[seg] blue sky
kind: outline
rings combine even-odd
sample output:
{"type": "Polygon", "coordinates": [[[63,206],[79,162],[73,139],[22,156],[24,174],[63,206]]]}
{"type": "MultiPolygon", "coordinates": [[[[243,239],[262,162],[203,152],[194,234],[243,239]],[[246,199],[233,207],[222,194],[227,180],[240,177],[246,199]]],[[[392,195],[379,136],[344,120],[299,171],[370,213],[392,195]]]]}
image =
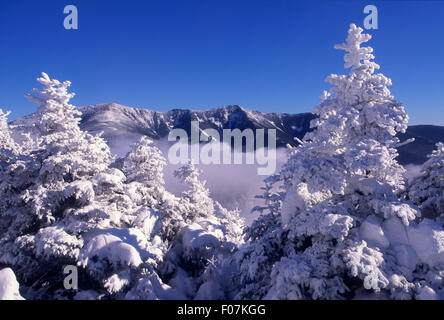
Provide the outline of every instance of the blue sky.
{"type": "Polygon", "coordinates": [[[131,0],[125,1],[83,0],[24,0],[10,1],[0,0],[0,107],[13,112],[12,119],[35,111],[36,107],[22,95],[37,86],[35,79],[42,70],[58,80],[70,80],[76,96],[71,103],[81,105],[115,102],[125,105],[164,111],[174,108],[206,109],[231,104],[236,104],[261,111],[294,113],[311,111],[319,101],[319,94],[329,86],[323,81],[329,73],[343,73],[343,52],[333,49],[333,45],[344,41],[349,23],[363,24],[363,8],[368,4],[377,5],[379,15],[379,29],[369,31],[374,37],[369,43],[375,50],[376,62],[381,65],[381,71],[393,80],[392,92],[399,101],[403,102],[411,118],[411,124],[433,124],[444,125],[444,1],[352,1],[240,0],[131,0]],[[63,7],[69,4],[75,4],[79,11],[79,30],[65,30],[63,26],[63,7]]]}

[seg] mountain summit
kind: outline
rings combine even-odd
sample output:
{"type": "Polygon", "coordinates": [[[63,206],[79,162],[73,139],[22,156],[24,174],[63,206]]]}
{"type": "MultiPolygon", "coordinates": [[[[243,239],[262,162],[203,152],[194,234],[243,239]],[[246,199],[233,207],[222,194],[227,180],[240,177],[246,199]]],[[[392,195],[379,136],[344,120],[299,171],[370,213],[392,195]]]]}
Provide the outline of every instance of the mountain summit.
{"type": "Polygon", "coordinates": [[[310,127],[310,122],[315,116],[310,113],[293,114],[279,113],[265,113],[251,110],[235,105],[228,106],[202,111],[183,109],[176,109],[166,112],[159,112],[146,109],[132,108],[112,103],[82,107],[78,109],[83,113],[81,127],[91,133],[103,132],[104,137],[112,147],[116,147],[116,143],[120,143],[124,140],[132,141],[141,136],[145,135],[155,140],[166,138],[170,130],[178,128],[183,129],[190,135],[191,121],[199,121],[199,128],[203,130],[211,128],[217,130],[221,135],[223,129],[253,129],[275,129],[277,137],[277,147],[283,147],[289,144],[296,145],[294,137],[302,138],[310,127]]]}
{"type": "MultiPolygon", "coordinates": [[[[78,108],[82,113],[81,128],[93,134],[103,132],[103,136],[110,146],[112,150],[120,154],[129,150],[129,146],[141,136],[147,136],[154,140],[166,139],[170,130],[177,128],[183,129],[190,135],[191,121],[199,121],[199,129],[204,130],[210,128],[215,129],[221,134],[223,129],[270,129],[276,129],[277,141],[277,147],[296,146],[295,136],[300,139],[310,130],[310,121],[316,117],[311,113],[288,114],[284,113],[265,113],[248,109],[237,105],[232,105],[206,110],[175,109],[165,112],[160,112],[147,109],[129,107],[113,103],[82,106],[78,108]]],[[[426,161],[426,155],[432,152],[436,143],[444,140],[444,126],[421,125],[419,126],[409,126],[406,133],[400,135],[401,141],[411,138],[415,138],[415,142],[399,147],[398,150],[400,155],[398,159],[401,164],[420,164],[426,161]]],[[[16,120],[11,123],[18,127],[25,126],[33,120],[34,114],[16,120]]]]}

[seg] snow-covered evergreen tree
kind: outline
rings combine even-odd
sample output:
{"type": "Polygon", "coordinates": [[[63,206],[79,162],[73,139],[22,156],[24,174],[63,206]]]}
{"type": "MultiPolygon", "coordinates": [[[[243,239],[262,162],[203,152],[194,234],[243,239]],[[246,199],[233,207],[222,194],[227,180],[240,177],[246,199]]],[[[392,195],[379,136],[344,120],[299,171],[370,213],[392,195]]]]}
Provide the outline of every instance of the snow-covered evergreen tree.
{"type": "Polygon", "coordinates": [[[75,94],[66,91],[71,83],[67,81],[61,83],[57,80],[50,79],[44,72],[41,78],[36,79],[45,87],[41,90],[33,89],[38,95],[27,95],[30,100],[38,104],[36,127],[38,131],[42,153],[40,156],[43,164],[39,174],[44,183],[57,183],[61,181],[68,182],[94,176],[98,172],[105,170],[109,165],[113,158],[105,141],[100,137],[91,135],[81,130],[79,126],[81,113],[72,105],[68,102],[75,94]]]}
{"type": "Polygon", "coordinates": [[[174,172],[180,180],[187,185],[188,189],[183,192],[179,200],[180,212],[182,216],[181,227],[170,241],[170,248],[166,254],[164,262],[161,267],[162,273],[168,282],[176,286],[186,288],[187,296],[199,299],[219,299],[226,298],[232,288],[229,282],[230,278],[227,276],[230,262],[225,259],[232,255],[241,241],[243,222],[237,211],[230,211],[224,208],[210,197],[209,191],[205,186],[205,182],[199,179],[200,171],[191,162],[174,172]]]}
{"type": "Polygon", "coordinates": [[[138,143],[134,144],[132,150],[127,155],[124,160],[122,171],[127,175],[127,182],[131,182],[136,181],[143,184],[147,187],[158,188],[164,189],[165,182],[163,175],[163,171],[166,161],[158,148],[154,146],[152,141],[144,135],[138,143]]]}
{"type": "Polygon", "coordinates": [[[134,216],[132,227],[142,232],[150,244],[152,255],[139,270],[135,283],[124,297],[130,299],[151,299],[155,298],[166,299],[173,298],[178,299],[203,298],[207,299],[225,298],[227,293],[232,288],[227,285],[226,263],[224,258],[236,249],[242,230],[242,225],[237,212],[228,211],[210,198],[205,182],[199,180],[199,171],[191,164],[185,166],[176,171],[176,176],[189,187],[181,196],[176,196],[165,190],[162,170],[166,160],[148,138],[142,138],[127,155],[123,161],[122,169],[127,177],[127,193],[138,207],[134,216]]]}
{"type": "Polygon", "coordinates": [[[13,170],[11,167],[17,160],[17,157],[20,153],[20,147],[16,144],[11,135],[11,131],[7,121],[7,117],[9,113],[4,113],[2,109],[0,109],[0,189],[2,192],[3,199],[0,202],[3,205],[5,205],[5,197],[8,197],[7,193],[10,186],[10,176],[13,170]]]}
{"type": "MultiPolygon", "coordinates": [[[[167,242],[173,238],[181,227],[183,227],[185,219],[181,212],[179,198],[168,192],[165,188],[165,183],[163,175],[163,171],[166,161],[161,152],[152,142],[148,137],[142,137],[138,143],[134,144],[132,149],[126,156],[123,161],[122,169],[127,178],[126,182],[128,186],[129,191],[133,196],[132,201],[145,208],[156,211],[156,221],[153,227],[152,233],[160,237],[162,241],[167,242]]],[[[142,224],[144,220],[140,214],[135,223],[142,224]]]]}
{"type": "Polygon", "coordinates": [[[213,201],[209,195],[209,191],[205,186],[205,181],[198,180],[201,173],[192,163],[186,165],[175,171],[175,176],[189,188],[183,192],[183,201],[182,206],[184,207],[185,217],[185,221],[190,222],[194,221],[200,218],[204,218],[212,215],[215,209],[213,201]]]}
{"type": "Polygon", "coordinates": [[[410,186],[409,185],[408,195],[411,200],[421,208],[424,217],[433,219],[442,226],[444,226],[444,143],[437,143],[436,148],[429,156],[429,160],[424,163],[421,169],[421,174],[413,180],[410,186]]]}
{"type": "Polygon", "coordinates": [[[9,179],[2,182],[2,190],[8,195],[2,202],[2,212],[1,219],[8,222],[2,224],[2,229],[0,261],[5,264],[13,266],[19,278],[34,286],[29,289],[42,289],[41,285],[55,273],[63,277],[62,268],[63,264],[76,264],[83,241],[81,234],[90,228],[96,227],[100,214],[99,209],[80,211],[93,203],[94,199],[102,193],[100,175],[105,173],[112,159],[109,149],[104,140],[80,130],[79,126],[80,114],[69,102],[73,94],[66,91],[71,83],[52,80],[44,72],[38,80],[44,86],[43,90],[33,89],[38,95],[28,97],[39,105],[34,132],[38,147],[34,150],[24,150],[9,167],[9,179]],[[17,167],[21,170],[16,175],[17,167]]]}
{"type": "MultiPolygon", "coordinates": [[[[7,121],[7,115],[0,109],[0,196],[0,229],[3,233],[0,239],[4,239],[10,237],[9,233],[5,232],[9,227],[13,228],[12,221],[15,220],[20,220],[19,215],[22,212],[17,208],[15,208],[17,201],[17,190],[25,184],[29,178],[22,173],[25,171],[27,159],[21,156],[21,149],[19,145],[15,143],[11,136],[11,131],[7,121]]],[[[17,225],[19,228],[20,222],[17,225]]],[[[15,234],[11,237],[14,238],[15,234]]]]}
{"type": "MultiPolygon", "coordinates": [[[[416,226],[413,221],[419,216],[418,210],[411,204],[399,199],[398,193],[404,189],[403,169],[395,160],[397,153],[395,148],[399,142],[395,134],[406,131],[408,117],[403,107],[391,95],[387,87],[391,84],[390,79],[374,71],[380,68],[373,60],[372,48],[360,46],[372,37],[363,33],[361,28],[351,24],[346,42],[334,48],[346,50],[345,67],[350,69],[349,75],[330,75],[326,80],[333,85],[329,93],[324,92],[322,102],[313,112],[319,116],[312,123],[313,131],[306,134],[301,145],[296,149],[281,173],[274,180],[281,181],[286,190],[280,209],[260,218],[249,230],[250,244],[238,253],[241,286],[239,298],[307,299],[332,299],[344,297],[356,297],[360,290],[371,289],[377,292],[383,291],[394,298],[406,298],[418,295],[423,288],[433,285],[425,280],[427,272],[442,275],[441,261],[430,261],[415,250],[419,245],[408,240],[398,241],[397,234],[408,233],[418,233],[435,226],[425,225],[416,226]],[[257,293],[257,279],[262,276],[261,291],[257,293]],[[265,275],[271,271],[271,278],[265,275]],[[422,270],[425,263],[427,271],[422,270]]],[[[441,235],[437,229],[437,233],[430,242],[438,242],[441,235]]],[[[442,290],[441,286],[434,286],[435,290],[442,290]]]]}
{"type": "Polygon", "coordinates": [[[9,126],[7,122],[7,117],[9,114],[9,112],[5,113],[0,108],[0,143],[1,153],[0,153],[2,164],[2,169],[6,164],[7,166],[8,158],[6,158],[11,156],[11,152],[15,153],[17,146],[15,142],[11,136],[11,132],[9,126]]]}

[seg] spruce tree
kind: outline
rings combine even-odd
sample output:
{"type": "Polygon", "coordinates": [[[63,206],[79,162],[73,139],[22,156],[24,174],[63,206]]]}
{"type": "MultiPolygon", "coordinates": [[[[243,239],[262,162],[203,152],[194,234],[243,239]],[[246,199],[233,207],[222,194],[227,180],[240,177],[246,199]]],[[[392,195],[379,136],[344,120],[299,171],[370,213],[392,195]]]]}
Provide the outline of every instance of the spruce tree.
{"type": "MultiPolygon", "coordinates": [[[[332,86],[329,92],[323,92],[321,103],[313,110],[318,117],[311,124],[314,130],[306,134],[301,145],[296,148],[282,171],[273,179],[282,183],[285,195],[277,198],[283,199],[276,212],[272,212],[260,218],[249,230],[250,244],[238,252],[241,285],[239,298],[304,299],[332,299],[357,296],[359,292],[372,291],[395,298],[412,298],[427,284],[422,266],[408,244],[394,243],[393,235],[400,232],[415,234],[425,225],[417,226],[414,221],[420,214],[418,209],[409,202],[400,199],[399,194],[404,190],[403,167],[396,162],[398,139],[395,134],[406,131],[408,118],[403,106],[392,97],[388,88],[392,81],[380,73],[374,73],[380,67],[373,61],[372,48],[360,46],[372,38],[360,28],[352,24],[345,43],[334,47],[345,51],[345,68],[351,68],[347,75],[331,75],[326,79],[332,86]],[[260,295],[255,292],[258,270],[260,275],[270,272],[272,276],[262,278],[260,295]]],[[[430,263],[427,268],[435,268],[436,264],[430,263]]],[[[270,192],[266,191],[265,197],[269,197],[270,192]]]]}
{"type": "Polygon", "coordinates": [[[420,175],[414,179],[409,187],[408,195],[411,200],[420,207],[425,218],[433,219],[442,226],[444,226],[444,143],[436,143],[436,149],[429,155],[429,159],[422,166],[420,175]]]}

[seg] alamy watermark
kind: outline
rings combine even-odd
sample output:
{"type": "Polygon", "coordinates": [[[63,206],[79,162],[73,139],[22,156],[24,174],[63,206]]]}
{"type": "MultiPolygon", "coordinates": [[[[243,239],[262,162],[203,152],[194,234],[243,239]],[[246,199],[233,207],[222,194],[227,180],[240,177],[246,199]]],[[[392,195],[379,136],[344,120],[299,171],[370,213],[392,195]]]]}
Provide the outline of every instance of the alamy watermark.
{"type": "Polygon", "coordinates": [[[374,5],[368,5],[364,7],[363,13],[368,15],[364,18],[363,25],[366,30],[367,29],[378,29],[378,10],[376,6],[374,5]]]}
{"type": "Polygon", "coordinates": [[[367,274],[366,275],[363,282],[364,286],[365,289],[369,290],[373,289],[374,290],[379,290],[379,282],[378,271],[376,267],[371,265],[366,265],[363,271],[367,274]]]}
{"type": "Polygon", "coordinates": [[[63,13],[68,15],[64,18],[63,25],[66,30],[68,30],[72,29],[77,30],[78,28],[78,10],[76,6],[74,5],[65,5],[63,13]]]}
{"type": "MultiPolygon", "coordinates": [[[[168,155],[168,159],[171,164],[187,164],[190,160],[195,164],[202,164],[206,165],[215,164],[243,164],[254,165],[258,165],[257,171],[258,175],[270,175],[274,173],[276,169],[276,129],[247,129],[241,131],[238,129],[223,129],[222,140],[218,131],[214,129],[199,130],[199,121],[191,121],[191,139],[189,139],[187,132],[182,129],[173,129],[168,136],[168,141],[177,141],[174,145],[169,148],[168,155]],[[265,146],[265,136],[269,137],[265,146]],[[265,130],[267,130],[267,135],[265,135],[265,130]]],[[[63,25],[66,30],[76,30],[79,28],[78,23],[78,8],[74,5],[66,5],[63,11],[64,15],[63,25]]],[[[365,5],[363,12],[366,15],[363,21],[363,25],[365,29],[378,29],[378,8],[374,5],[365,5]]]]}
{"type": "Polygon", "coordinates": [[[63,284],[65,289],[68,290],[77,290],[78,288],[78,270],[76,266],[72,265],[66,265],[63,270],[63,273],[67,275],[64,279],[63,284]]]}
{"type": "Polygon", "coordinates": [[[185,164],[190,161],[195,164],[245,164],[251,165],[256,164],[258,165],[257,171],[258,175],[269,175],[274,173],[276,168],[276,129],[267,129],[265,135],[265,129],[256,129],[255,132],[251,129],[247,128],[242,131],[239,129],[222,129],[222,141],[219,132],[215,129],[211,129],[200,130],[199,125],[199,121],[191,121],[190,138],[184,129],[175,129],[171,130],[168,136],[168,140],[177,142],[169,148],[168,155],[168,161],[172,164],[185,164]],[[267,145],[265,145],[265,138],[267,135],[267,145]],[[203,145],[199,142],[205,142],[203,145]]]}
{"type": "MultiPolygon", "coordinates": [[[[64,28],[68,30],[75,29],[73,30],[78,30],[78,10],[76,6],[71,4],[64,7],[63,13],[67,15],[64,19],[63,24],[64,28]]],[[[374,5],[366,5],[364,8],[363,13],[367,15],[364,19],[363,25],[365,29],[378,29],[378,8],[374,5]]]]}

